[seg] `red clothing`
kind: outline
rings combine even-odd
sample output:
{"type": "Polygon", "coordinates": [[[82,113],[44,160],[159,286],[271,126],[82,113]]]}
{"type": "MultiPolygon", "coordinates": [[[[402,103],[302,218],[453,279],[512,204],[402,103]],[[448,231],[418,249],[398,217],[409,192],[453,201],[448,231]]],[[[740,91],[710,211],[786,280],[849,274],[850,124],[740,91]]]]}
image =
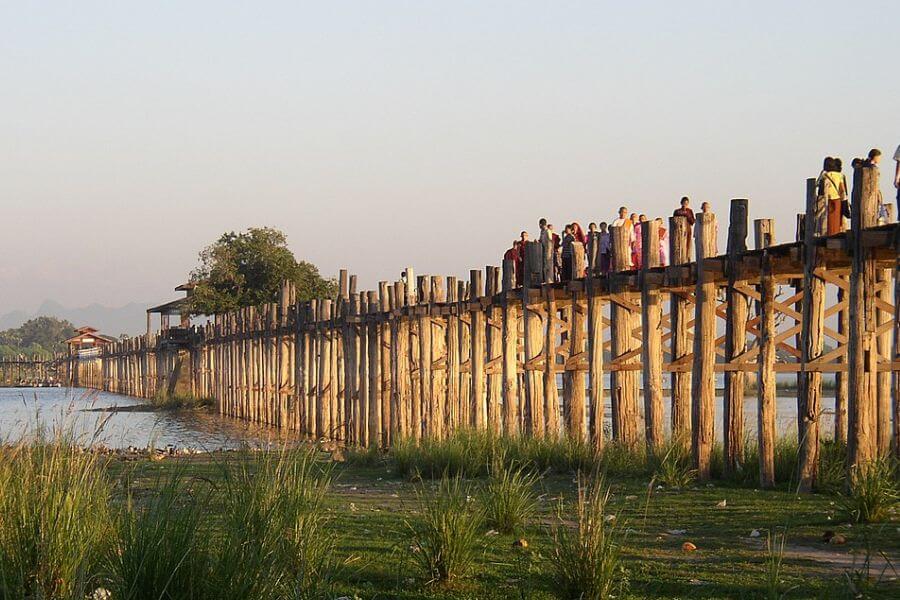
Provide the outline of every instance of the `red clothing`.
{"type": "Polygon", "coordinates": [[[576,222],[573,223],[574,235],[575,241],[585,244],[587,239],[585,234],[583,230],[580,225],[576,222]]]}

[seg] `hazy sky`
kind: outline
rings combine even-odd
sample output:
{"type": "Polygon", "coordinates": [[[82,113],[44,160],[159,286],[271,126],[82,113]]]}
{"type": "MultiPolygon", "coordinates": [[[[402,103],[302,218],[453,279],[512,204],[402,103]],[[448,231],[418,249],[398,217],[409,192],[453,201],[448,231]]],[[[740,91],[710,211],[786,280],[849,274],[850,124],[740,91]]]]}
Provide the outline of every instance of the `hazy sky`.
{"type": "MultiPolygon", "coordinates": [[[[890,157],[900,138],[900,2],[485,2],[233,2],[31,2],[0,0],[0,311],[31,309],[47,297],[73,307],[96,301],[109,305],[167,300],[196,263],[198,251],[226,230],[266,225],[284,229],[297,256],[315,262],[326,275],[348,266],[367,288],[411,265],[420,274],[468,274],[468,269],[496,263],[522,227],[534,232],[541,215],[556,223],[610,219],[623,203],[651,216],[669,214],[682,194],[712,202],[723,220],[731,197],[751,198],[751,218],[775,217],[782,241],[793,234],[794,213],[802,210],[806,177],[815,176],[826,153],[850,159],[877,145],[890,157]]],[[[894,164],[887,161],[882,178],[886,196],[894,164]]]]}

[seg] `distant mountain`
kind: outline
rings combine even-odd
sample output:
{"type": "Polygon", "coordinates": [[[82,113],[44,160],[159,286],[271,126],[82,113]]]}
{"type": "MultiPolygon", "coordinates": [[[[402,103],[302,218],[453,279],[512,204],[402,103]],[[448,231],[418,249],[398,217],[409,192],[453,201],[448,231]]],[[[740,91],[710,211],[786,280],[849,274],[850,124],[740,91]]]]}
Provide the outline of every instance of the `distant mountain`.
{"type": "Polygon", "coordinates": [[[96,328],[102,333],[116,337],[122,334],[135,335],[144,332],[146,327],[146,309],[152,304],[132,303],[119,307],[108,307],[95,303],[81,308],[68,308],[53,300],[45,300],[36,311],[30,312],[19,310],[0,315],[0,330],[18,327],[28,319],[40,316],[50,316],[70,321],[75,327],[88,325],[96,328]]]}

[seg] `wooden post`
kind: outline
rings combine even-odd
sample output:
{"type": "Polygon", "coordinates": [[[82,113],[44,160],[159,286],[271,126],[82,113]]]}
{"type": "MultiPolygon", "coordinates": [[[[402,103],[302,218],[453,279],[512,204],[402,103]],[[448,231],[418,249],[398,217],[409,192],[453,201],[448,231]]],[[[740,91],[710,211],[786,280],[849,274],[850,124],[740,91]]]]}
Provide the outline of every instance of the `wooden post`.
{"type": "Polygon", "coordinates": [[[378,292],[374,291],[368,291],[368,300],[369,319],[368,328],[368,390],[369,396],[368,433],[369,445],[382,446],[383,442],[382,435],[382,407],[381,398],[382,394],[381,359],[380,350],[382,342],[380,323],[380,308],[378,292]]]}
{"type": "MultiPolygon", "coordinates": [[[[673,439],[687,447],[691,445],[691,371],[683,366],[692,351],[689,322],[692,318],[692,303],[685,292],[673,291],[670,295],[671,342],[671,357],[673,368],[671,374],[671,414],[673,439]]],[[[692,238],[691,227],[686,217],[669,218],[670,230],[669,238],[671,263],[674,267],[691,263],[692,249],[690,242],[692,238]]]]}
{"type": "Polygon", "coordinates": [[[392,380],[391,363],[391,348],[390,311],[387,281],[380,281],[379,289],[380,350],[379,354],[380,360],[379,370],[381,391],[381,443],[383,447],[388,447],[392,442],[391,433],[392,414],[391,393],[392,380]]]}
{"type": "MultiPolygon", "coordinates": [[[[893,318],[893,313],[878,306],[876,310],[876,317],[878,328],[877,343],[879,362],[886,363],[887,367],[879,368],[876,380],[877,394],[877,444],[879,456],[888,456],[891,450],[892,434],[892,416],[891,387],[892,371],[890,367],[890,363],[892,356],[892,331],[890,327],[890,322],[893,318]]],[[[877,294],[877,299],[885,304],[890,305],[893,294],[893,268],[877,269],[876,279],[879,290],[877,294]]],[[[886,203],[885,208],[887,212],[886,223],[894,223],[894,206],[886,203]]]]}
{"type": "Polygon", "coordinates": [[[368,294],[364,292],[359,292],[359,323],[358,327],[359,333],[359,367],[358,371],[359,389],[359,407],[358,411],[360,424],[357,444],[366,447],[372,443],[369,436],[370,410],[370,394],[369,387],[370,383],[369,368],[369,328],[367,321],[369,311],[368,294]]]}
{"type": "Polygon", "coordinates": [[[447,361],[447,371],[446,375],[447,381],[446,404],[447,417],[444,431],[445,435],[455,430],[459,422],[460,414],[460,383],[461,379],[460,364],[460,329],[458,311],[457,281],[455,277],[450,276],[446,278],[447,302],[450,306],[445,332],[447,361]]]}
{"type": "Polygon", "coordinates": [[[716,317],[716,284],[706,269],[706,259],[715,256],[716,238],[716,217],[711,213],[698,213],[695,225],[696,253],[696,274],[694,348],[692,389],[692,403],[693,427],[692,444],[695,463],[700,481],[710,478],[710,461],[712,448],[715,441],[714,428],[715,395],[716,317]]]}
{"type": "Polygon", "coordinates": [[[429,323],[431,330],[431,355],[432,359],[431,376],[431,403],[432,427],[435,436],[439,439],[445,437],[447,418],[447,380],[446,321],[442,313],[441,306],[444,302],[443,278],[438,276],[432,276],[431,283],[431,299],[432,305],[429,309],[430,314],[429,323]]]}
{"type": "MultiPolygon", "coordinates": [[[[835,373],[834,439],[846,445],[848,433],[848,419],[849,373],[840,370],[835,373]]],[[[839,311],[837,315],[837,330],[840,335],[847,336],[849,328],[849,311],[845,308],[839,311]]],[[[848,291],[841,286],[837,292],[837,300],[840,305],[848,299],[848,291]]],[[[837,361],[841,363],[847,363],[847,356],[839,356],[837,361]]],[[[843,281],[849,286],[849,279],[844,276],[837,276],[843,281]]]]}
{"type": "Polygon", "coordinates": [[[760,487],[765,488],[772,488],[775,482],[774,463],[776,382],[774,366],[775,360],[776,335],[774,317],[775,285],[771,257],[767,251],[762,255],[760,297],[760,347],[758,367],[758,423],[757,427],[758,439],[759,471],[760,487]]]}
{"type": "Polygon", "coordinates": [[[657,282],[648,271],[660,266],[659,237],[658,224],[654,219],[641,224],[642,245],[641,292],[642,326],[642,352],[643,388],[645,419],[645,437],[649,452],[654,455],[663,447],[665,440],[663,423],[664,419],[662,384],[662,365],[663,361],[662,340],[662,317],[661,300],[657,282]]]}
{"type": "Polygon", "coordinates": [[[485,270],[487,280],[486,293],[490,301],[487,310],[489,310],[486,327],[487,361],[486,367],[487,381],[487,413],[489,429],[493,435],[500,435],[502,428],[500,409],[502,402],[503,379],[502,372],[502,309],[497,297],[500,292],[501,280],[500,271],[497,267],[487,266],[485,270]]]}
{"type": "Polygon", "coordinates": [[[511,292],[515,286],[515,279],[508,274],[515,272],[511,265],[513,261],[505,260],[503,271],[502,294],[502,369],[503,387],[502,391],[503,413],[503,425],[506,436],[516,436],[520,430],[518,367],[518,311],[511,292]]]}
{"type": "Polygon", "coordinates": [[[427,276],[418,276],[418,292],[419,304],[416,308],[418,327],[419,355],[419,379],[420,399],[422,418],[425,422],[427,435],[433,438],[436,434],[435,419],[432,391],[432,366],[433,362],[432,351],[432,332],[430,311],[432,299],[431,294],[431,278],[427,276]]]}
{"type": "Polygon", "coordinates": [[[735,365],[747,348],[746,330],[749,310],[748,298],[737,289],[737,282],[743,282],[741,255],[747,250],[746,241],[748,230],[748,202],[745,198],[731,200],[727,248],[728,261],[727,266],[728,286],[727,290],[725,356],[726,363],[739,368],[725,371],[725,389],[723,421],[725,466],[726,474],[734,473],[742,468],[744,460],[743,450],[744,436],[744,398],[746,385],[746,374],[740,365],[735,365]]]}
{"type": "Polygon", "coordinates": [[[819,451],[819,415],[821,410],[822,372],[806,370],[807,365],[821,357],[824,349],[825,303],[825,281],[815,274],[817,270],[825,267],[824,258],[817,248],[815,239],[826,234],[825,221],[818,216],[822,213],[815,179],[807,179],[806,216],[804,231],[804,296],[803,301],[800,351],[803,368],[799,375],[799,420],[800,428],[798,466],[799,490],[809,492],[815,487],[818,475],[819,451]]]}
{"type": "Polygon", "coordinates": [[[621,358],[634,350],[633,330],[634,326],[632,313],[633,295],[629,293],[628,276],[622,272],[631,270],[631,246],[630,231],[623,227],[611,227],[612,257],[612,273],[609,278],[610,286],[611,317],[610,321],[612,362],[616,368],[612,370],[611,383],[612,432],[614,438],[627,446],[632,447],[637,443],[638,419],[636,402],[637,392],[637,379],[635,371],[630,368],[631,360],[626,361],[621,358]]]}
{"type": "Polygon", "coordinates": [[[849,308],[849,344],[848,351],[849,373],[849,431],[848,442],[849,458],[848,465],[852,476],[855,469],[866,465],[877,457],[877,395],[875,380],[877,374],[876,317],[876,262],[872,249],[865,246],[862,239],[864,230],[874,226],[877,221],[879,174],[878,167],[861,166],[854,169],[851,229],[851,268],[849,308]]]}
{"type": "Polygon", "coordinates": [[[525,360],[525,414],[523,418],[525,425],[525,432],[537,438],[544,437],[544,410],[543,378],[539,364],[543,353],[543,322],[540,310],[534,308],[531,290],[540,286],[542,279],[542,246],[540,242],[526,242],[522,296],[522,306],[525,336],[524,342],[525,360]]]}
{"type": "Polygon", "coordinates": [[[483,291],[482,270],[470,270],[470,285],[469,308],[471,321],[470,330],[471,342],[470,365],[471,380],[472,426],[479,431],[487,428],[487,415],[485,381],[485,319],[484,310],[480,302],[483,291]]]}
{"type": "MultiPolygon", "coordinates": [[[[569,340],[569,364],[566,369],[565,376],[569,381],[568,385],[569,397],[566,402],[567,432],[571,439],[584,441],[586,434],[586,372],[579,368],[586,351],[586,321],[588,309],[585,300],[584,283],[573,282],[570,286],[571,294],[571,303],[569,340]]],[[[578,242],[573,242],[572,271],[573,279],[585,277],[585,253],[583,245],[578,242]]]]}
{"type": "Polygon", "coordinates": [[[596,450],[602,450],[604,443],[604,431],[605,409],[603,394],[603,340],[601,288],[601,280],[593,274],[586,280],[588,311],[588,339],[590,395],[589,399],[590,409],[589,434],[592,446],[596,450]]]}
{"type": "MultiPolygon", "coordinates": [[[[894,245],[896,256],[894,274],[894,317],[892,362],[900,364],[900,228],[896,228],[895,233],[894,245]]],[[[900,370],[894,369],[893,374],[893,446],[895,456],[900,456],[900,370]]]]}
{"type": "Polygon", "coordinates": [[[544,346],[545,350],[545,356],[543,380],[544,390],[544,423],[546,434],[551,437],[558,437],[560,432],[559,426],[560,408],[556,374],[557,352],[557,333],[558,317],[554,291],[554,287],[545,285],[541,290],[545,300],[546,321],[544,346]]]}

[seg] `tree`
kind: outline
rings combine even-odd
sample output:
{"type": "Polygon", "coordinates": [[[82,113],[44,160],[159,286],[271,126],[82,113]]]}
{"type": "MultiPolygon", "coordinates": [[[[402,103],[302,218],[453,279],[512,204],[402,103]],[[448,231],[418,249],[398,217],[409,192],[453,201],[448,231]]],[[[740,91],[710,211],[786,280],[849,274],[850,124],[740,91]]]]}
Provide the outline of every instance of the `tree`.
{"type": "Polygon", "coordinates": [[[245,232],[239,233],[231,232],[223,234],[218,240],[200,253],[200,266],[192,272],[191,279],[196,285],[190,297],[192,314],[218,314],[249,306],[257,306],[265,303],[277,301],[284,281],[294,282],[298,300],[335,296],[336,284],[334,280],[323,278],[313,264],[303,261],[297,261],[287,244],[285,234],[273,228],[250,228],[245,232]]]}
{"type": "Polygon", "coordinates": [[[10,329],[0,332],[0,354],[7,357],[22,354],[28,355],[54,353],[66,350],[63,341],[75,334],[73,325],[66,320],[62,320],[54,317],[41,316],[36,318],[28,320],[19,327],[10,329]]]}

